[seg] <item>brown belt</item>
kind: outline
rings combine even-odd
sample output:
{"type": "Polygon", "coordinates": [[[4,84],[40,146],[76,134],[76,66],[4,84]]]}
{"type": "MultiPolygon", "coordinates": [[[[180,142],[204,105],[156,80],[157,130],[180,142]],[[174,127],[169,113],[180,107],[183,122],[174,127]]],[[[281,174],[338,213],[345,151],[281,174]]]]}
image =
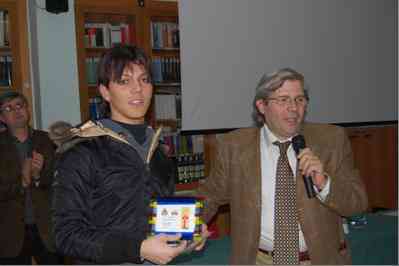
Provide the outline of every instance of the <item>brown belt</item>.
{"type": "MultiPolygon", "coordinates": [[[[310,259],[308,251],[303,251],[305,252],[299,252],[299,260],[300,262],[305,261],[311,260],[310,259]]],[[[274,252],[272,251],[262,250],[264,249],[259,248],[258,250],[263,253],[269,256],[271,256],[273,257],[274,252]]],[[[340,244],[339,251],[346,249],[346,244],[347,243],[343,242],[340,244]]]]}

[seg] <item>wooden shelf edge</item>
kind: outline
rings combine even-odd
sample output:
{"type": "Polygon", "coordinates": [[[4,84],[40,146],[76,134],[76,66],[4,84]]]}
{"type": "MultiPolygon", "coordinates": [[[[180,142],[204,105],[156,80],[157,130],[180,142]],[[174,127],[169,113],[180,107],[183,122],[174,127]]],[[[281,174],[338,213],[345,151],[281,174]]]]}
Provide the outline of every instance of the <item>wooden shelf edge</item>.
{"type": "Polygon", "coordinates": [[[198,188],[199,184],[199,182],[197,181],[193,182],[192,182],[184,184],[176,184],[175,187],[176,191],[193,190],[197,188],[198,188]]]}

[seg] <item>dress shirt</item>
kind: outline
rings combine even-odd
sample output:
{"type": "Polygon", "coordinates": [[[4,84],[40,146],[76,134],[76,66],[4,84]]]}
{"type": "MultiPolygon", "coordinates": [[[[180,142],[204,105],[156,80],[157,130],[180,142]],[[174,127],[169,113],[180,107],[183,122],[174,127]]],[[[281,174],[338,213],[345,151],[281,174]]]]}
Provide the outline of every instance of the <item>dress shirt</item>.
{"type": "MultiPolygon", "coordinates": [[[[275,183],[277,167],[277,162],[280,154],[279,147],[272,143],[276,141],[282,142],[291,141],[292,138],[280,140],[275,136],[265,124],[261,131],[260,137],[261,163],[262,185],[261,192],[262,190],[261,205],[262,210],[261,213],[261,232],[259,248],[271,251],[273,250],[274,232],[274,212],[275,190],[275,183]]],[[[287,150],[287,154],[290,166],[295,176],[297,169],[297,157],[291,144],[287,150]]],[[[330,180],[328,179],[325,186],[317,195],[320,201],[324,201],[329,193],[330,185],[330,180]]],[[[307,250],[307,248],[301,228],[298,222],[299,232],[299,247],[301,252],[307,250]]]]}

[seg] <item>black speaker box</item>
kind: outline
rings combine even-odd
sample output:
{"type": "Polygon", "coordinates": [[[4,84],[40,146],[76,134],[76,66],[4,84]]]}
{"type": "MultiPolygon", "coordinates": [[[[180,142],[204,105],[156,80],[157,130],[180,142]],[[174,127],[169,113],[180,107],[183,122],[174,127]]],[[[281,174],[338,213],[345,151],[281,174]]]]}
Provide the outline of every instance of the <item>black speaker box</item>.
{"type": "Polygon", "coordinates": [[[64,12],[68,12],[68,0],[46,0],[46,9],[48,12],[58,14],[64,12]]]}

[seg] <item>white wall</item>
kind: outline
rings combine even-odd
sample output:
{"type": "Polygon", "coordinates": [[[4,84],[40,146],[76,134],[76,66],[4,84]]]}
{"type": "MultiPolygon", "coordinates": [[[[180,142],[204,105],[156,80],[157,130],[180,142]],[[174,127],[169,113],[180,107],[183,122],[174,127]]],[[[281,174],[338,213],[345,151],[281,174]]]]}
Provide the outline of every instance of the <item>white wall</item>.
{"type": "Polygon", "coordinates": [[[26,0],[28,4],[28,18],[30,30],[30,36],[32,72],[32,81],[35,109],[35,124],[38,128],[47,129],[50,124],[58,120],[63,120],[75,124],[80,123],[80,111],[77,60],[74,9],[74,0],[69,0],[69,11],[66,13],[54,14],[42,9],[45,8],[45,0],[26,0]]]}

